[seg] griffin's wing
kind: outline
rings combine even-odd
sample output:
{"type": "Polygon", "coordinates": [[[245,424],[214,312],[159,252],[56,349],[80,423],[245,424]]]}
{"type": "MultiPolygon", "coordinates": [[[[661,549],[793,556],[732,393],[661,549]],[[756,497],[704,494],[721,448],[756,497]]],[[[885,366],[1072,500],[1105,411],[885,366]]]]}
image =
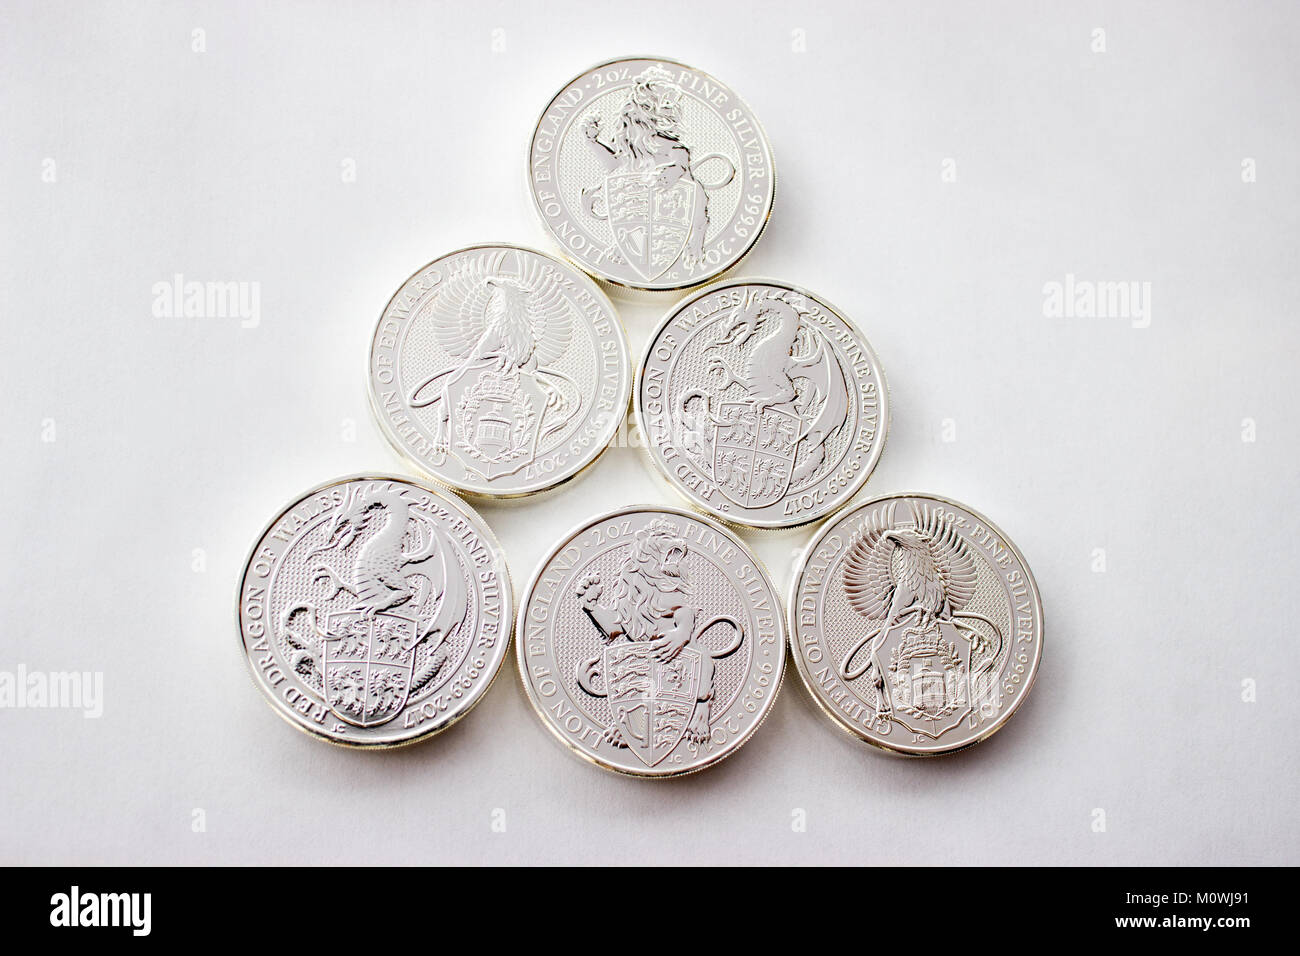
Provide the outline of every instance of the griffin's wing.
{"type": "Polygon", "coordinates": [[[895,586],[891,571],[892,543],[883,540],[883,533],[893,526],[893,506],[888,505],[882,516],[880,512],[873,514],[870,523],[850,542],[842,574],[842,580],[849,602],[857,612],[870,619],[882,620],[886,617],[893,598],[895,586]]]}
{"type": "Polygon", "coordinates": [[[558,281],[553,274],[548,273],[542,264],[515,252],[520,281],[530,292],[527,299],[527,311],[536,344],[535,354],[538,365],[543,367],[551,363],[568,349],[572,334],[572,309],[558,281]]]}
{"type": "Polygon", "coordinates": [[[913,503],[912,510],[918,533],[928,542],[944,587],[950,609],[954,611],[963,609],[972,598],[976,585],[976,566],[968,544],[958,533],[951,517],[940,510],[932,510],[924,504],[918,506],[913,503]]]}
{"type": "Polygon", "coordinates": [[[483,334],[485,323],[484,314],[491,292],[485,280],[494,273],[501,257],[482,253],[457,265],[433,301],[432,310],[435,336],[439,344],[451,354],[458,357],[467,354],[483,334]]]}

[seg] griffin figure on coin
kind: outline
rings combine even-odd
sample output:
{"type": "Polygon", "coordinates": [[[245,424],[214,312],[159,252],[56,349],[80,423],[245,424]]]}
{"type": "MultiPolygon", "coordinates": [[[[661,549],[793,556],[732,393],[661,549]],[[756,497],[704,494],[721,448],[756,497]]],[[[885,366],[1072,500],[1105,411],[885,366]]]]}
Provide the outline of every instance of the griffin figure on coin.
{"type": "Polygon", "coordinates": [[[482,253],[455,269],[432,300],[433,328],[438,344],[457,361],[420,380],[405,398],[411,409],[437,406],[434,445],[442,458],[449,452],[487,480],[514,473],[533,462],[544,440],[570,423],[582,410],[584,399],[572,377],[551,366],[566,352],[572,337],[573,310],[556,278],[542,266],[514,251],[512,272],[505,271],[507,252],[482,253]]]}
{"type": "Polygon", "coordinates": [[[893,719],[901,721],[914,733],[935,739],[970,716],[974,722],[998,713],[997,679],[1008,652],[1001,630],[990,618],[967,609],[977,589],[977,567],[969,546],[954,527],[951,515],[925,504],[910,503],[911,522],[895,522],[895,502],[891,502],[875,514],[851,544],[845,559],[841,580],[851,607],[875,624],[849,648],[839,663],[839,675],[846,681],[868,678],[867,699],[874,703],[876,724],[883,732],[893,719]],[[889,667],[884,666],[881,651],[889,648],[889,667]]]}

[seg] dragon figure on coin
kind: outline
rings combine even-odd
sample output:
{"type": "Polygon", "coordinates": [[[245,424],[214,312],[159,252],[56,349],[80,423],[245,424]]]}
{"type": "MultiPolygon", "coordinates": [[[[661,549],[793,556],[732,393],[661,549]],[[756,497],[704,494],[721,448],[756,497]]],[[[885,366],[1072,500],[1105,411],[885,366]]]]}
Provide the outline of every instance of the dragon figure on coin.
{"type": "Polygon", "coordinates": [[[744,507],[767,507],[816,478],[828,459],[827,446],[849,423],[848,388],[844,372],[824,334],[806,323],[796,303],[770,295],[750,293],[721,324],[721,333],[704,348],[705,368],[714,378],[710,388],[685,391],[677,402],[674,425],[684,447],[712,477],[723,495],[744,507]]]}
{"type": "Polygon", "coordinates": [[[305,555],[312,581],[326,585],[319,604],[299,601],[285,609],[280,621],[284,640],[293,650],[289,665],[310,686],[322,693],[338,717],[360,726],[375,726],[397,715],[409,697],[437,677],[449,658],[451,640],[467,619],[468,602],[463,570],[445,533],[430,519],[414,509],[405,492],[391,482],[375,482],[353,486],[331,513],[323,543],[305,555]],[[326,554],[351,565],[344,574],[324,558],[326,554]]]}

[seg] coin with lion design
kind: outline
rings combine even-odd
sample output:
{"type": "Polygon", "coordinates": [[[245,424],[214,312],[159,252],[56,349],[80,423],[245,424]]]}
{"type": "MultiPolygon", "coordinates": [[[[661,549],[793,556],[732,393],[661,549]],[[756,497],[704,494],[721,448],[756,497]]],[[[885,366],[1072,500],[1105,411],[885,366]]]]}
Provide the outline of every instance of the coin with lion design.
{"type": "Polygon", "coordinates": [[[581,74],[565,85],[542,111],[529,145],[528,180],[534,206],[550,236],[569,259],[588,272],[618,287],[652,291],[687,289],[712,280],[736,264],[755,245],[770,216],[775,190],[775,168],[767,137],[748,105],[727,85],[698,69],[664,58],[638,57],[608,61],[581,74]]]}
{"type": "Polygon", "coordinates": [[[526,693],[547,728],[580,756],[607,769],[642,777],[678,777],[710,766],[734,752],[753,734],[772,707],[785,666],[785,629],[777,595],[765,571],[738,538],[716,522],[681,510],[649,506],[632,506],[595,517],[572,532],[540,563],[522,599],[516,627],[516,652],[526,693]]]}
{"type": "Polygon", "coordinates": [[[363,747],[390,747],[428,737],[460,719],[479,701],[499,671],[508,647],[513,605],[509,575],[500,547],[482,518],[453,496],[405,479],[366,476],[336,480],[313,489],[292,502],[273,519],[253,547],[240,582],[238,620],[245,653],[255,681],[276,712],[297,727],[330,742],[363,747]]]}
{"type": "Polygon", "coordinates": [[[792,655],[803,681],[819,706],[840,728],[891,752],[918,756],[948,753],[976,744],[1001,728],[1024,701],[1038,671],[1043,645],[1043,611],[1036,583],[1022,554],[1001,530],[973,509],[936,495],[900,494],[873,499],[828,522],[814,536],[797,565],[788,608],[792,655]]]}

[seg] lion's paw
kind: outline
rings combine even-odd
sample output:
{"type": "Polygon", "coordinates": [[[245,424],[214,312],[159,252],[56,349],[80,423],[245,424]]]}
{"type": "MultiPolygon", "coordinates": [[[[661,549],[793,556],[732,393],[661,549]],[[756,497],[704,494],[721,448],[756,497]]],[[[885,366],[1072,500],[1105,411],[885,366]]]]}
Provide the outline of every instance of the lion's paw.
{"type": "Polygon", "coordinates": [[[627,744],[623,737],[619,728],[616,725],[612,724],[606,727],[602,734],[602,738],[608,743],[617,748],[627,748],[627,744]]]}
{"type": "Polygon", "coordinates": [[[710,736],[710,731],[707,708],[699,707],[693,716],[684,734],[685,739],[698,745],[706,742],[710,736]]]}

